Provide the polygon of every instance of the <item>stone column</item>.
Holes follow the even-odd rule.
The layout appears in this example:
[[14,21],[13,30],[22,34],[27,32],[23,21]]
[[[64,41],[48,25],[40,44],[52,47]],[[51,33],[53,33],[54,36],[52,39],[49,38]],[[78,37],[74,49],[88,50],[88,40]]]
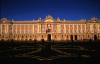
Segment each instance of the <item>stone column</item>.
[[80,32],[82,33],[82,24],[80,24],[81,30],[80,28],[81,31]]
[[66,25],[64,23],[64,33],[66,33]]
[[69,25],[69,34],[70,32],[70,23]]
[[40,32],[40,24],[38,22],[38,35]]
[[78,35],[78,40],[82,40],[80,38],[80,35]]
[[75,35],[73,35],[73,40],[75,40]]
[[[74,35],[74,24],[72,24],[73,31],[72,32]],[[73,39],[74,41],[74,38]]]
[[[20,29],[18,30],[20,31],[19,34],[21,34],[21,24],[19,24]],[[17,27],[18,27],[18,26],[17,25]]]
[[70,38],[70,35],[68,35],[68,40],[72,40]]

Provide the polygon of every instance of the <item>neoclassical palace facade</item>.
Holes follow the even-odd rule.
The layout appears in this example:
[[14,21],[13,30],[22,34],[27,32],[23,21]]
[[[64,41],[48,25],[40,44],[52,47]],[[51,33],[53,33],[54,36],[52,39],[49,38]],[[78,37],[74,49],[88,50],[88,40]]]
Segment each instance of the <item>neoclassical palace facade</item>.
[[40,18],[36,20],[26,21],[21,21],[11,20],[4,18],[3,17],[0,21],[0,40],[35,40],[39,41],[43,39],[43,40],[47,41],[45,40],[58,40],[56,41],[63,40],[86,40],[90,39],[94,40],[96,39],[100,39],[100,20],[96,18],[95,17],[88,20],[83,19],[79,20],[61,20],[60,18],[54,19],[52,16],[48,15],[49,16],[45,16],[47,17],[43,19]]

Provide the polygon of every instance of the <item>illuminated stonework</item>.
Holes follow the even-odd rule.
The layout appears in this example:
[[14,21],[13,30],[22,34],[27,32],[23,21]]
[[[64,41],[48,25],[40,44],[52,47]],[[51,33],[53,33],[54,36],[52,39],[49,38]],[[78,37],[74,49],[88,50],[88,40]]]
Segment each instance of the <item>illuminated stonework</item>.
[[85,19],[79,20],[62,20],[59,18],[55,19],[54,20],[52,16],[46,16],[46,18],[45,19],[41,19],[29,21],[21,21],[9,20],[5,18],[2,18],[0,21],[0,40],[13,40],[11,39],[16,40],[37,40],[39,41],[43,39],[46,40],[48,40],[48,38],[52,40],[58,40],[56,41],[63,40],[79,40],[92,39],[92,40],[96,39],[100,39],[100,20],[95,18],[93,18],[89,20],[83,20]]

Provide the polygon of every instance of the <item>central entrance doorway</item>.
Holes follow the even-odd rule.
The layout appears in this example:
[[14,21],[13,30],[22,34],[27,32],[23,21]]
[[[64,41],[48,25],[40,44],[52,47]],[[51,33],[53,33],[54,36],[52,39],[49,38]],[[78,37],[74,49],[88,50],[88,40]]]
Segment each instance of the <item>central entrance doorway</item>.
[[75,35],[75,40],[77,40],[77,35]]
[[73,42],[73,35],[70,35],[70,38]]
[[97,35],[94,35],[94,40],[97,40]]
[[51,34],[50,35],[49,33],[47,38],[49,42],[51,39]]

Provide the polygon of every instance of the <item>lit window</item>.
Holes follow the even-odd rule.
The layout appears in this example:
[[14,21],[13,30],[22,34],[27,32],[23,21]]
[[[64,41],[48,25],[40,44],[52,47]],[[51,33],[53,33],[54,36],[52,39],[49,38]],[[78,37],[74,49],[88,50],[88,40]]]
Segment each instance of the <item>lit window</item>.
[[34,26],[34,32],[37,33],[38,27],[38,25],[36,23]]
[[27,33],[28,33],[28,30],[24,31]]
[[24,30],[21,30],[21,33],[24,33]]
[[17,30],[17,33],[20,33],[20,30]]
[[32,33],[32,30],[29,30],[29,33]]
[[45,26],[46,25],[42,24],[42,32],[45,32]]

